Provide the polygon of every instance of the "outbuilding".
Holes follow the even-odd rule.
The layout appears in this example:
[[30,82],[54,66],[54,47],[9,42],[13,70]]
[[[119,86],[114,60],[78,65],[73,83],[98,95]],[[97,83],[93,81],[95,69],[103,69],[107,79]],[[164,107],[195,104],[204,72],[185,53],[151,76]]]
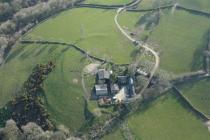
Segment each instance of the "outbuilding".
[[95,85],[95,92],[96,96],[108,96],[108,89],[107,84],[97,84],[99,85]]

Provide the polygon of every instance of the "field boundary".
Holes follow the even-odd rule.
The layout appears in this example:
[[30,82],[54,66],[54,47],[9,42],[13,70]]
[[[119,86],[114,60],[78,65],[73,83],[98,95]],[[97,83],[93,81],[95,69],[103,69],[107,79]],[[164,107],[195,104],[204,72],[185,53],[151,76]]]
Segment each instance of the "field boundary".
[[88,53],[84,50],[77,46],[73,44],[63,43],[65,42],[52,41],[48,41],[44,40],[46,41],[34,40],[20,40],[20,43],[25,44],[44,44],[53,45],[51,44],[56,45],[61,45],[65,46],[72,47],[76,50],[80,52],[80,53],[89,57],[92,59],[95,59],[93,60],[98,61],[104,63],[110,63],[111,65],[122,66],[127,66],[130,64],[117,64],[111,61],[108,61],[105,59],[100,58],[96,56],[92,55]]
[[175,86],[172,87],[172,88],[177,95],[183,99],[183,100],[190,108],[196,115],[200,117],[205,121],[206,121],[210,120],[210,117],[206,114],[201,111],[191,103],[190,99],[189,99]]
[[132,0],[132,1],[126,4],[109,4],[111,5],[105,4],[91,4],[79,3],[74,6],[83,7],[97,8],[108,9],[114,9],[119,8],[124,6],[128,6],[134,4],[135,3],[137,4],[142,1],[136,0]]
[[[89,4],[83,4],[79,3],[75,5],[75,8],[90,8],[103,9],[107,9],[107,10],[120,8],[118,4],[117,6],[115,5],[105,5]],[[210,12],[205,11],[191,8],[188,8],[184,6],[180,5],[176,5],[175,9],[176,8],[178,10],[182,10],[187,12],[191,12],[189,13],[196,15],[200,15],[210,17]],[[154,8],[142,9],[126,9],[126,11],[131,12],[145,12],[161,10],[168,9],[174,7],[174,5],[165,5],[167,6],[162,6]],[[130,3],[126,5],[121,5],[121,7],[124,7],[132,5],[135,2],[139,0],[137,0],[135,1]],[[139,4],[141,2],[140,0]],[[138,4],[137,2],[136,4]]]

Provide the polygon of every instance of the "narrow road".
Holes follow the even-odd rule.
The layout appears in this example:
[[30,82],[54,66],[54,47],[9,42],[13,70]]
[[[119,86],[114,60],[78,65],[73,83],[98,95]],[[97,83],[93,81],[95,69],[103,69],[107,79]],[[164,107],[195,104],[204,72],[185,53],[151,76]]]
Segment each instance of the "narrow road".
[[136,39],[131,37],[121,26],[118,21],[118,17],[121,12],[126,11],[127,8],[130,8],[134,6],[142,0],[138,0],[140,1],[136,1],[136,3],[134,3],[133,4],[126,7],[123,7],[118,9],[114,19],[115,23],[117,26],[117,27],[124,36],[134,43],[137,43],[138,46],[146,50],[147,51],[151,52],[152,54],[155,58],[155,65],[150,73],[150,75],[149,79],[147,83],[140,92],[139,94],[138,94],[134,97],[127,100],[129,102],[135,101],[136,100],[142,97],[142,93],[145,91],[153,77],[158,68],[160,63],[160,59],[157,52],[156,52],[152,49],[151,48],[148,44],[144,43],[143,42],[143,41],[136,40]]

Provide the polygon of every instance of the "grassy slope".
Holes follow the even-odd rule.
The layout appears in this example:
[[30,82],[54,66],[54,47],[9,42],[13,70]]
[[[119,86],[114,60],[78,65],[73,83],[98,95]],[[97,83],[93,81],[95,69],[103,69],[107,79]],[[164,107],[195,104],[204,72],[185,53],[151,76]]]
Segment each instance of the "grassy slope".
[[[178,74],[184,73],[190,71],[195,71],[202,68],[202,49],[205,48],[206,44],[205,36],[207,31],[210,27],[210,20],[205,17],[192,15],[186,12],[182,11],[176,11],[172,16],[171,12],[166,12],[162,15],[160,23],[156,28],[150,37],[150,41],[155,43],[159,45],[159,48],[155,48],[161,51],[160,55],[161,57],[161,68],[172,72]],[[135,13],[123,12],[119,17],[121,25],[132,30],[138,29],[138,22],[144,13],[138,14],[140,13]],[[129,19],[129,23],[125,22]],[[192,25],[191,23],[197,23]],[[144,31],[140,34],[145,33]]]
[[160,6],[168,5],[174,2],[172,1],[174,0],[141,0],[143,1],[139,4],[138,8],[139,6],[139,9],[143,9],[156,8]]
[[[31,72],[32,68],[38,63],[44,63],[50,60],[56,60],[56,67],[55,71],[50,74],[44,85],[45,92],[48,102],[47,106],[50,112],[53,119],[59,124],[64,124],[69,127],[73,130],[79,128],[83,124],[85,120],[84,115],[84,106],[83,91],[81,85],[80,72],[86,61],[81,61],[81,54],[72,49],[72,48],[68,50],[64,47],[58,46],[48,46],[30,45],[24,46],[20,45],[12,51],[7,60],[8,60],[6,64],[0,68],[0,81],[4,81],[0,86],[1,91],[0,94],[1,95],[0,102],[2,107],[5,103],[12,98],[12,93],[18,90],[17,89],[21,87],[23,83]],[[73,79],[77,79],[80,81],[76,84],[73,84]],[[70,72],[72,71],[79,71],[77,72]]]
[[131,2],[131,0],[86,0],[85,3],[90,4],[125,4]]
[[104,57],[112,60],[118,63],[128,63],[131,59],[130,55],[133,49],[132,43],[125,38],[118,30],[114,22],[114,16],[116,12],[114,9],[114,11],[100,10],[84,8],[76,9],[67,11],[62,13],[58,16],[54,18],[50,19],[39,26],[28,35],[35,39],[40,38],[44,39],[59,40],[63,40],[66,42],[76,43],[76,44],[84,49],[89,51],[90,54],[93,54],[103,58]]
[[203,125],[193,114],[187,111],[186,110],[180,103],[179,99],[176,97],[171,93],[168,94],[158,99],[154,102],[148,106],[149,107],[132,116],[128,119],[128,122],[131,129],[138,140],[199,140],[206,140],[210,138],[210,134],[207,129]]
[[141,9],[156,8],[160,6],[163,6],[171,4],[177,3],[182,6],[189,8],[197,9],[198,10],[202,10],[210,12],[210,1],[208,0],[141,0],[143,1],[139,4],[139,8]]
[[202,10],[210,12],[210,1],[208,0],[177,0],[177,2],[181,5],[186,7],[195,9]]
[[141,12],[142,13],[135,12],[137,13],[133,12],[122,12],[119,16],[119,22],[122,27],[127,28],[130,30],[132,30],[137,29],[134,27],[136,27],[138,22],[143,15],[145,13]]
[[210,91],[209,93],[210,81],[208,80],[200,80],[202,81],[195,82],[191,82],[183,85],[179,87],[185,96],[188,97],[194,106],[198,108],[199,110],[203,112],[209,116],[210,116]]
[[[205,17],[193,15],[189,13],[182,11],[175,11],[174,15],[169,12],[169,13],[163,15],[159,24],[153,33],[150,37],[151,42],[156,42],[159,46],[159,50],[161,50],[161,62],[160,66],[164,69],[175,73],[178,74],[199,69],[202,67],[202,48],[204,48],[206,44],[205,35],[207,31],[210,27],[210,19],[209,19]],[[192,24],[192,23],[196,23],[197,24]]]

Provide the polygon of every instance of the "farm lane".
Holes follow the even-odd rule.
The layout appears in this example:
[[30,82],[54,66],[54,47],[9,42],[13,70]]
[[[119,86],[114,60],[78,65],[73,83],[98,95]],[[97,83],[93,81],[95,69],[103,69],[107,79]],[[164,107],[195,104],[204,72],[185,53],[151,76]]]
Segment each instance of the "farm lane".
[[126,32],[121,26],[118,21],[118,17],[121,12],[126,11],[127,8],[130,8],[134,6],[140,2],[142,1],[140,0],[137,1],[131,5],[124,7],[118,9],[114,19],[115,23],[117,27],[124,36],[134,43],[137,43],[138,46],[143,48],[147,51],[151,52],[154,55],[155,59],[155,65],[151,72],[151,74],[147,83],[143,88],[139,94],[138,94],[134,97],[130,99],[128,99],[128,102],[131,102],[137,100],[142,97],[143,96],[141,96],[144,91],[145,91],[153,77],[158,68],[160,63],[160,59],[158,53],[153,50],[149,45],[141,41],[137,40],[134,38],[133,38],[128,34]]

